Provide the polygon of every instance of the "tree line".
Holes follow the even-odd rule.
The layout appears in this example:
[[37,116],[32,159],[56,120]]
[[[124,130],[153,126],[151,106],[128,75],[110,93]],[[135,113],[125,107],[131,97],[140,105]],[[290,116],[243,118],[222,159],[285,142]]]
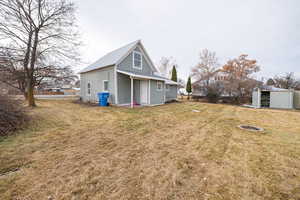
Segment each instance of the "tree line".
[[[250,101],[253,89],[257,87],[271,86],[279,88],[290,89],[300,89],[300,81],[296,79],[292,72],[282,75],[278,75],[272,78],[268,79],[266,83],[262,80],[258,80],[254,75],[262,69],[258,64],[257,60],[249,58],[247,54],[242,54],[236,58],[230,59],[224,64],[220,64],[215,52],[210,51],[207,49],[203,49],[199,55],[199,62],[195,66],[191,68],[191,74],[187,79],[186,85],[183,80],[180,80],[179,88],[184,86],[189,100],[191,92],[193,94],[193,98],[206,98],[211,102],[216,102],[225,97],[232,103],[241,103]],[[176,81],[177,79],[177,71],[178,65],[173,57],[162,57],[159,68],[163,75]],[[172,78],[176,73],[176,79]]]

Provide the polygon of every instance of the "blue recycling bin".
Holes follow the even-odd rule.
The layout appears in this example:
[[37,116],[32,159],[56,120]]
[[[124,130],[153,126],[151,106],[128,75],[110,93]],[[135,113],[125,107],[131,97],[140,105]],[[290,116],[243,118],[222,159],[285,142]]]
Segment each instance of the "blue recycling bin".
[[100,92],[99,94],[98,92],[99,106],[108,106],[108,104],[109,92]]

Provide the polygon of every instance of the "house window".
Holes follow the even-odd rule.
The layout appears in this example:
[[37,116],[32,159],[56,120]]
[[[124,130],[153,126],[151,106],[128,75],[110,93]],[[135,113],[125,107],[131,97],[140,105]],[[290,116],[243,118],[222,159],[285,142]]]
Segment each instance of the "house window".
[[162,82],[157,81],[157,90],[160,91],[162,90],[163,86]]
[[91,95],[91,84],[89,82],[87,85],[87,94],[90,95]]
[[109,81],[108,80],[104,80],[103,83],[103,91],[108,91],[109,89]]
[[169,85],[166,84],[165,87],[168,92],[169,90]]
[[142,69],[142,54],[138,52],[134,51],[133,54],[133,68],[140,69]]

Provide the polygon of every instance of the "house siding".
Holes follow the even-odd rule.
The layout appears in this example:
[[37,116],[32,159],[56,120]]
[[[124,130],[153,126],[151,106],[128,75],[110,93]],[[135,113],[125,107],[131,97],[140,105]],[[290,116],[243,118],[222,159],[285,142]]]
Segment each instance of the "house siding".
[[[118,73],[117,78],[118,76],[117,84],[118,82],[118,96],[119,104],[130,104],[131,102],[131,81],[129,76],[124,74]],[[134,87],[133,85],[134,95],[134,100],[136,103],[140,103],[140,81],[135,79],[133,81]]]
[[[80,74],[80,78],[81,82],[80,87],[80,95],[83,101],[86,102],[98,102],[98,100],[97,93],[102,92],[103,92],[103,81],[108,79],[109,83],[109,88],[108,92],[110,93],[109,102],[113,104],[115,104],[115,91],[114,66],[110,66],[112,67],[107,67],[85,73]],[[87,84],[90,83],[91,85],[91,93],[89,96],[87,93]]]
[[[165,101],[165,85],[163,81],[151,80],[150,81],[150,104],[163,104]],[[162,90],[157,90],[157,82],[162,82],[163,86],[162,84]]]
[[169,90],[166,90],[166,103],[167,101],[176,100],[177,98],[177,86],[175,85],[169,85]]
[[139,104],[140,104],[140,80],[136,80],[135,78],[134,83],[134,101]]
[[[119,65],[118,63],[117,69],[128,72],[134,73],[138,75],[153,75],[153,73],[152,69],[147,61],[143,55],[142,58],[142,67],[141,71],[140,69],[133,68],[133,52],[131,52]],[[136,51],[141,52],[141,51],[138,47],[133,51]]]
[[117,75],[118,93],[118,103],[121,104],[126,104],[130,103],[131,95],[130,93],[131,89],[131,82],[129,76],[119,73]]

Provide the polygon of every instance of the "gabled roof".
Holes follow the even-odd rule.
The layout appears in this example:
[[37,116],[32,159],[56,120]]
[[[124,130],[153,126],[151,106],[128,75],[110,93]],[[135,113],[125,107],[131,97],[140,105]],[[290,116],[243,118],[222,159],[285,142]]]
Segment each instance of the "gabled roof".
[[152,71],[157,71],[157,70],[154,65],[147,53],[140,40],[137,40],[111,52],[105,55],[95,62],[82,70],[78,73],[83,73],[98,69],[109,66],[115,65],[119,63],[133,50],[134,50],[139,44],[142,49],[148,62],[149,62],[151,67],[154,70]]

